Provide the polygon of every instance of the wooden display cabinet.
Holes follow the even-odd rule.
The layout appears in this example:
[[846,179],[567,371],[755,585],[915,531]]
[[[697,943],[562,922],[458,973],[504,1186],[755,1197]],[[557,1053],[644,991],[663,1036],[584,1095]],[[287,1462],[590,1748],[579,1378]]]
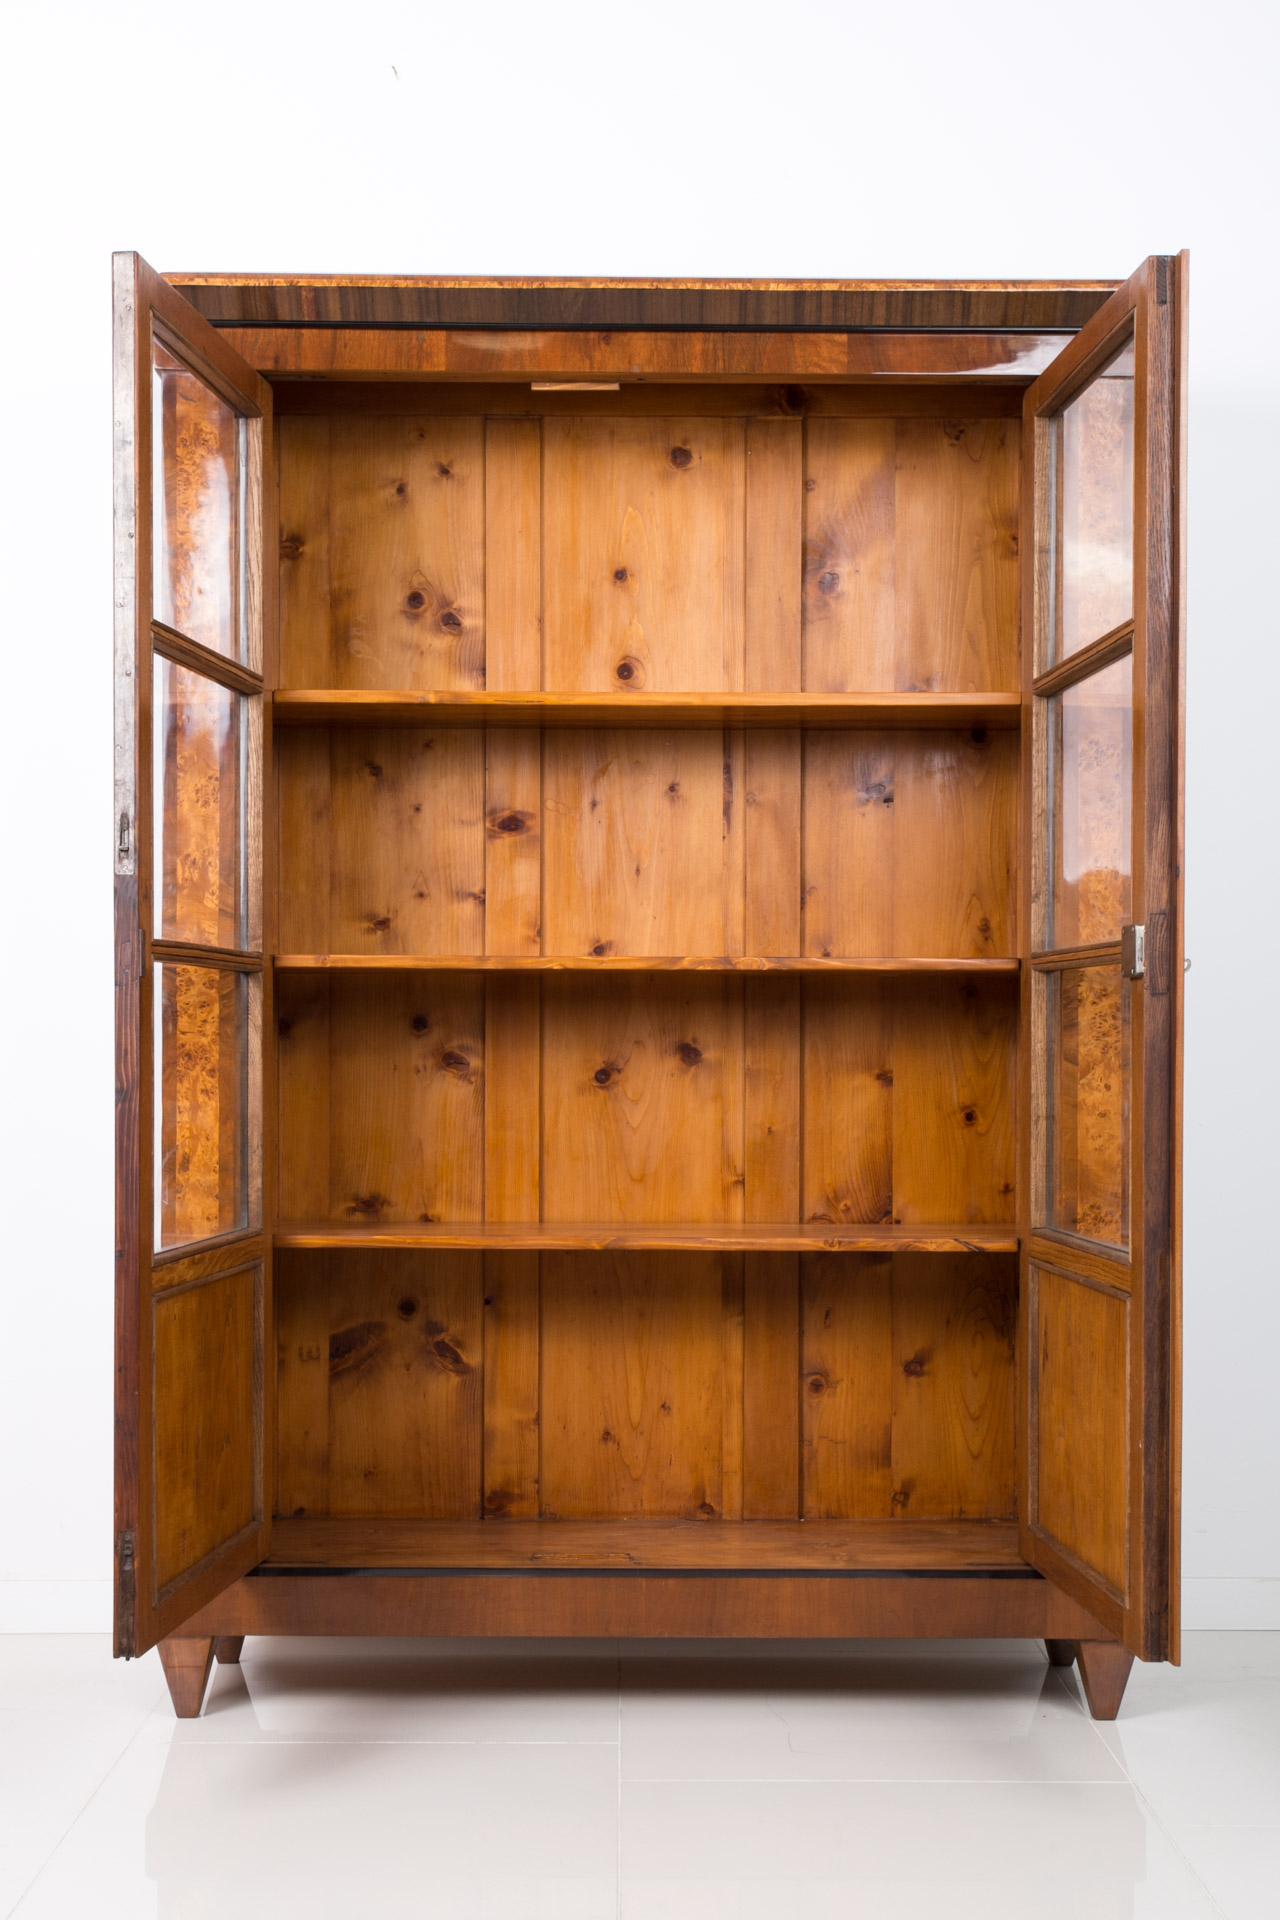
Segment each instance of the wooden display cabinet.
[[125,254],[116,258],[118,1200],[117,1653],[160,1647],[178,1713],[198,1713],[211,1662],[253,1633],[1037,1637],[1079,1668],[1094,1713],[1115,1714],[1132,1657],[1177,1660],[1182,481],[1186,258],[1151,258],[1125,284],[527,282],[160,276]]

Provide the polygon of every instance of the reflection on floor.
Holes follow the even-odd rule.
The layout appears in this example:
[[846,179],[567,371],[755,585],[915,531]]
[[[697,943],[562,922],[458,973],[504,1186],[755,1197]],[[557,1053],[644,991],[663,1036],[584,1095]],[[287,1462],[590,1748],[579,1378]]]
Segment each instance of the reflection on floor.
[[155,1654],[129,1666],[111,1662],[105,1636],[0,1637],[0,1912],[31,1920],[192,1920],[429,1914],[432,1920],[793,1920],[822,1911],[889,1920],[1105,1920],[1270,1919],[1280,1878],[1280,1634],[1189,1634],[1182,1670],[1135,1668],[1119,1721],[1097,1726],[1083,1713],[1073,1672],[1053,1671],[1030,1643],[716,1647],[646,1643],[247,1642],[242,1666],[217,1669],[203,1720],[174,1722]]

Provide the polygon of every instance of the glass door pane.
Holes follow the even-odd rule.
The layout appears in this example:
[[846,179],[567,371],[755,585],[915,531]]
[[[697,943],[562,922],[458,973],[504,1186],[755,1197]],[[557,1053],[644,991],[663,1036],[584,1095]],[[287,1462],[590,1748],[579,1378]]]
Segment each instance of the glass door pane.
[[1129,1223],[1131,1063],[1128,986],[1113,961],[1095,965],[1065,968],[1042,976],[1047,1024],[1046,1180],[1041,1224],[1117,1248],[1128,1247]]
[[242,570],[244,555],[245,420],[159,338],[153,344],[153,618],[213,651],[234,659],[244,659]]
[[260,976],[204,965],[160,962],[154,981],[156,1089],[155,1228],[157,1252],[253,1227],[260,1223],[260,1171],[257,1166],[257,1089],[260,1082],[258,997]]
[[1129,655],[1044,700],[1045,809],[1049,836],[1046,948],[1063,949],[1116,941],[1132,916],[1132,806],[1133,780],[1132,659]]
[[1051,567],[1053,587],[1043,668],[1051,666],[1126,623],[1133,615],[1134,453],[1134,344],[1132,338],[1045,426],[1049,436],[1049,525],[1046,557]]
[[157,654],[155,658],[154,705],[155,938],[232,949],[256,946],[258,935],[246,882],[246,816],[249,788],[259,782],[260,729],[247,726],[251,699]]

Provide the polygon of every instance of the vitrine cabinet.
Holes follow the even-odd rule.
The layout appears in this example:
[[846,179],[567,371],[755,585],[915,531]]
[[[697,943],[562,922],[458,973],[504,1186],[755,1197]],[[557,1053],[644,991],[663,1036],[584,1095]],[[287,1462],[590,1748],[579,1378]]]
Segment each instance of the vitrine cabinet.
[[1094,1712],[1115,1713],[1132,1658],[1177,1659],[1182,463],[1186,258],[1151,258],[1124,284],[555,282],[161,277],[129,254],[116,258],[118,1222],[117,1652],[160,1646],[178,1712],[198,1712],[215,1648],[233,1660],[246,1633],[1036,1637],[1079,1667]]

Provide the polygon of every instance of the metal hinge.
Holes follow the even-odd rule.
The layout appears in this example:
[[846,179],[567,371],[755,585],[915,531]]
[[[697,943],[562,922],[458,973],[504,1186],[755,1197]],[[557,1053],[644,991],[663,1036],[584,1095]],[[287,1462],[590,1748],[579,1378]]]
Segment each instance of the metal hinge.
[[1141,979],[1145,972],[1145,926],[1141,924],[1129,924],[1122,929],[1121,954],[1121,968],[1124,975],[1131,980]]
[[126,1653],[132,1653],[135,1627],[136,1584],[135,1567],[135,1535],[131,1530],[120,1533],[117,1544],[119,1640]]

